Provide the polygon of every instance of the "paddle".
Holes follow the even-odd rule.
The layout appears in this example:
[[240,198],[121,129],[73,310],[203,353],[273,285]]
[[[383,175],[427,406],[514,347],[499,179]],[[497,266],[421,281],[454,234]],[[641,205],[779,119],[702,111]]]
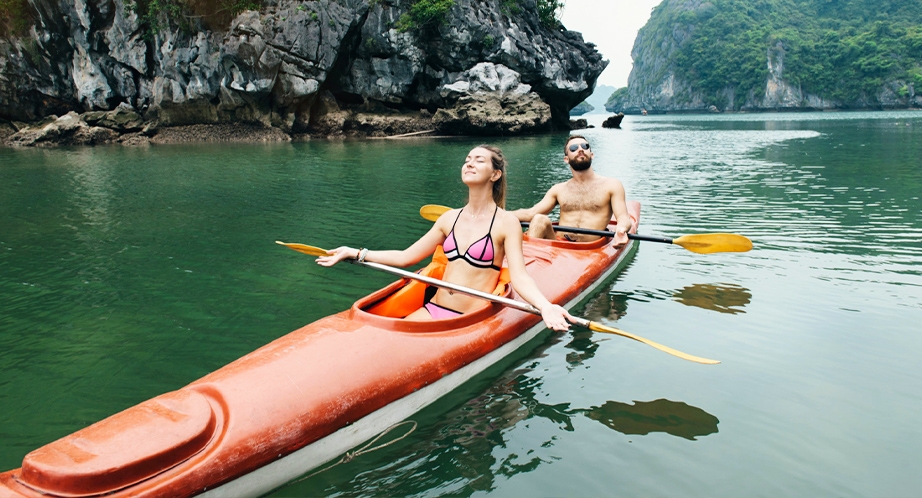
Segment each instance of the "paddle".
[[[500,296],[494,295],[400,269],[373,262],[359,262],[355,260],[348,260],[354,264],[365,266],[409,279],[414,279],[432,285],[445,288],[490,301],[540,316],[540,311],[532,305]],[[618,335],[638,341],[670,354],[686,360],[704,364],[718,364],[720,361],[693,356],[636,335],[581,318],[576,316],[576,324],[594,331]],[[283,245],[293,250],[313,256],[326,256],[329,252],[320,248],[303,244],[276,241],[277,244]]]
[[[675,239],[627,233],[628,238],[634,240],[665,243],[678,245],[692,252],[704,254],[722,252],[746,252],[752,249],[752,243],[750,239],[741,235],[728,233],[698,234],[684,235]],[[553,226],[555,231],[595,235],[603,237],[611,237],[615,235],[613,231],[595,230],[575,227]],[[452,208],[432,204],[421,207],[420,213],[423,218],[434,222],[445,212]],[[529,226],[529,222],[520,222],[525,227]]]

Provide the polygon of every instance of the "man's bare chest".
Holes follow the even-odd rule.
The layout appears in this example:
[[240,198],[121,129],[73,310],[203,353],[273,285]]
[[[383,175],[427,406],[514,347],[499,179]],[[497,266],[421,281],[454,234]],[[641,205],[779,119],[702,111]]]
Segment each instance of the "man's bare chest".
[[568,185],[567,188],[562,189],[558,196],[558,201],[562,209],[570,211],[576,211],[605,212],[610,209],[611,203],[610,195],[605,191],[601,189],[588,186],[574,186]]

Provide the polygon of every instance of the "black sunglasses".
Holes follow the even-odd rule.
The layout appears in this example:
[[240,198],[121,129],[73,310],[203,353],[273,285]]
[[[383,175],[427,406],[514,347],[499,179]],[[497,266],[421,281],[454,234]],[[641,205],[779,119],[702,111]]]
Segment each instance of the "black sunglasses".
[[582,143],[576,144],[572,144],[568,147],[570,152],[575,152],[581,147],[585,150],[590,150],[590,146],[588,143],[584,142]]

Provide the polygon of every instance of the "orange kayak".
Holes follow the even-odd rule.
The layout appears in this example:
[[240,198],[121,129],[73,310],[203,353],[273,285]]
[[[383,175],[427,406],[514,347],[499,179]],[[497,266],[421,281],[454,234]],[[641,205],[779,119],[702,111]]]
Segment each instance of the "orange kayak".
[[[0,496],[50,497],[129,496],[259,496],[327,463],[409,417],[524,345],[545,329],[539,316],[491,302],[460,317],[430,321],[413,321],[390,317],[395,299],[405,299],[410,282],[402,279],[355,302],[351,308],[300,328],[178,390],[157,396],[29,453],[19,469],[0,473]],[[619,250],[612,247],[609,238],[587,243],[525,239],[524,250],[527,269],[547,298],[568,308],[576,305],[623,265],[634,241]],[[640,213],[639,202],[627,203],[636,228]],[[499,293],[514,299],[514,292],[507,289]]]

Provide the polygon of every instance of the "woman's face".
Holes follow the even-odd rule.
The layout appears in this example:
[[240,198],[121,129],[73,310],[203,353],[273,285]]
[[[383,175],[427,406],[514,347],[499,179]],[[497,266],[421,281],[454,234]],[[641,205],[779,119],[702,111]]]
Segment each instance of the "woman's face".
[[500,171],[494,170],[492,160],[493,156],[491,151],[478,147],[471,150],[465,160],[462,170],[462,179],[465,184],[475,184],[481,182],[492,182],[498,180],[501,175]]

